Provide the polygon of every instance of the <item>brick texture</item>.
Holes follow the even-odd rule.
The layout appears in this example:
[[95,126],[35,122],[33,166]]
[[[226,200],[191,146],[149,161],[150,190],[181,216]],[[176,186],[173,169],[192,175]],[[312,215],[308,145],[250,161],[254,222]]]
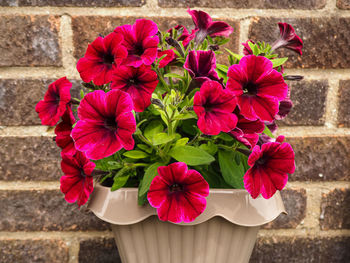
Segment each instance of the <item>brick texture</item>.
[[306,204],[307,198],[305,189],[285,189],[281,191],[281,195],[288,215],[282,213],[277,219],[270,223],[264,226],[265,229],[271,229],[292,228],[296,228],[302,221],[305,217],[306,213]]
[[335,136],[326,136],[322,137],[302,137],[288,138],[288,141],[292,146],[295,152],[296,172],[288,178],[291,181],[332,181],[334,180],[345,181],[350,181],[350,137],[344,136],[339,137]]
[[1,213],[0,222],[0,231],[60,231],[97,230],[108,230],[109,228],[108,224],[99,219],[91,213],[88,214],[81,209],[79,210],[77,204],[68,204],[64,199],[64,195],[57,190],[49,190],[43,191],[29,190],[27,191],[0,191],[0,209]]
[[338,119],[338,126],[341,127],[350,127],[350,106],[349,108],[350,102],[350,80],[343,80],[338,84],[340,85],[338,94],[339,98]]
[[121,263],[121,259],[120,259],[116,245],[114,239],[93,239],[89,240],[85,240],[80,242],[79,263],[101,263],[99,262],[108,263]]
[[251,8],[268,9],[315,9],[324,8],[326,0],[312,0],[308,1],[298,0],[291,1],[287,0],[216,0],[218,1],[205,0],[158,0],[159,5],[162,7],[201,7],[224,8],[249,9]]
[[52,16],[40,15],[36,16],[22,15],[2,15],[0,18],[0,35],[2,36],[0,40],[0,52],[2,55],[0,62],[0,67],[9,66],[61,66],[61,50],[59,36],[60,21],[58,16]]
[[328,80],[320,80],[318,81],[289,81],[288,84],[291,91],[291,99],[294,105],[289,115],[283,120],[277,123],[281,126],[287,125],[290,126],[294,125],[301,126],[308,126],[312,125],[317,126],[322,126],[325,121],[324,117],[325,113],[328,84]]
[[350,189],[336,189],[327,194],[322,194],[321,209],[320,225],[322,230],[337,229],[350,229]]
[[0,0],[0,6],[49,6],[72,7],[102,7],[137,6],[142,6],[145,2],[145,0],[107,0],[109,1],[103,0]]
[[350,1],[348,0],[337,0],[337,7],[340,9],[350,9]]
[[260,238],[257,242],[251,258],[250,263],[263,263],[267,262],[282,263],[288,262],[307,263],[313,262],[322,263],[344,263],[350,261],[350,251],[348,246],[350,241],[350,237],[339,237],[313,238],[315,239],[308,238],[286,237],[284,238],[278,237],[272,238]]
[[279,37],[279,31],[277,23],[281,21],[289,23],[294,27],[297,33],[304,41],[303,55],[299,56],[291,51],[281,50],[277,52],[289,57],[285,67],[308,68],[350,68],[350,57],[346,55],[348,51],[342,47],[350,45],[350,36],[348,33],[350,29],[350,18],[336,17],[312,18],[264,18],[256,17],[252,19],[249,36],[250,39],[268,42],[272,44]]
[[32,240],[0,240],[1,253],[0,254],[0,262],[7,263],[15,262],[18,263],[27,263],[31,262],[42,263],[48,262],[53,263],[65,263],[69,261],[69,253],[67,245],[63,241],[57,240]]

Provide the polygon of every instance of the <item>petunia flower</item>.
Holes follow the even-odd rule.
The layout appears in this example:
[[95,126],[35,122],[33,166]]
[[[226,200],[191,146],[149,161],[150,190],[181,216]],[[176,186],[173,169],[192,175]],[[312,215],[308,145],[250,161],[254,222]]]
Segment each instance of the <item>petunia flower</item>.
[[36,105],[35,109],[38,114],[40,119],[41,119],[42,125],[47,125],[52,126],[56,125],[62,115],[64,114],[71,99],[70,90],[72,86],[72,83],[68,81],[66,77],[64,77],[57,80],[50,84],[47,91],[44,96],[44,100],[42,100]]
[[62,155],[68,155],[73,156],[76,152],[76,148],[75,148],[73,139],[71,137],[72,126],[75,122],[75,120],[74,116],[70,107],[68,107],[66,111],[62,117],[62,121],[56,126],[55,131],[56,136],[55,139],[57,146],[61,148],[62,149],[61,154]]
[[91,81],[96,85],[101,85],[106,84],[110,82],[112,77],[112,72],[119,66],[123,59],[127,57],[127,51],[125,47],[121,45],[123,41],[123,36],[119,34],[113,32],[105,37],[99,37],[94,40],[88,47],[86,52],[83,58],[79,59],[77,65],[77,69],[83,81],[87,83]]
[[65,194],[65,200],[69,203],[73,203],[77,201],[78,206],[84,205],[87,201],[89,197],[93,190],[93,180],[92,173],[95,167],[95,164],[86,158],[85,154],[81,152],[77,152],[74,156],[70,156],[66,155],[62,156],[61,168],[64,174],[60,180],[60,188],[61,192]]
[[205,12],[196,10],[192,10],[188,9],[187,12],[190,14],[195,25],[195,29],[199,31],[196,32],[196,37],[195,39],[196,43],[201,43],[206,37],[208,34],[210,37],[221,36],[227,37],[233,32],[233,28],[226,23],[221,21],[212,21],[212,18]]
[[76,149],[86,153],[87,158],[95,160],[102,159],[113,154],[123,148],[130,151],[134,146],[134,141],[132,135],[136,129],[136,122],[132,112],[133,106],[131,98],[128,94],[120,90],[113,90],[106,93],[100,90],[85,95],[78,108],[78,114],[79,120],[73,128],[71,135],[75,143]]
[[233,112],[236,106],[236,103],[233,94],[229,91],[222,88],[221,84],[215,81],[206,81],[201,87],[199,92],[196,92],[194,96],[194,104],[193,108],[198,117],[198,121],[197,124],[199,128],[204,134],[211,135],[216,135],[221,132],[228,132],[232,130],[236,127],[237,121],[237,116]]
[[240,110],[240,114],[249,120],[255,120],[259,118],[262,121],[273,121],[279,109],[279,102],[286,98],[288,91],[288,87],[283,78],[282,74],[272,68],[273,66],[270,60],[261,56],[249,55],[243,57],[238,64],[233,65],[229,68],[226,88],[233,92],[233,93],[237,99],[237,103]]
[[182,43],[185,48],[188,46],[189,42],[195,38],[195,33],[199,30],[193,29],[190,34],[184,25],[178,25],[173,28],[170,29],[166,32],[170,33],[170,37],[173,37],[173,30],[174,28],[177,32],[176,40],[178,41],[182,41]]
[[124,38],[123,45],[127,48],[128,54],[127,58],[124,60],[123,64],[129,66],[139,67],[143,64],[147,65],[151,65],[155,61],[157,57],[157,48],[159,41],[157,34],[158,30],[157,24],[150,20],[144,19],[139,19],[132,25],[125,25],[117,27],[114,32],[122,34]]
[[188,71],[192,79],[195,80],[198,85],[200,85],[204,82],[208,80],[213,80],[220,81],[217,72],[215,71],[216,67],[216,61],[215,54],[212,50],[206,51],[198,50],[196,51],[190,51],[186,59],[185,63],[183,67]]
[[287,96],[287,98],[282,101],[280,101],[279,108],[279,110],[276,116],[276,119],[279,120],[284,119],[290,112],[293,106],[293,102],[291,100],[289,96]]
[[151,69],[151,66],[142,65],[138,68],[131,67],[125,66],[120,66],[114,73],[111,85],[111,88],[114,89],[121,90],[128,93],[131,97],[134,107],[135,111],[140,112],[144,111],[151,103],[151,98],[152,94],[156,87],[158,83],[158,78],[156,72]]
[[265,126],[263,121],[257,120],[252,121],[245,118],[240,114],[237,115],[238,119],[237,126],[231,131],[228,133],[232,136],[238,141],[245,145],[246,146],[250,149],[254,147],[257,143],[259,139],[259,133],[263,133]]
[[159,68],[163,68],[174,60],[176,56],[173,49],[168,49],[170,50],[158,51],[157,57],[160,58],[165,55],[167,55],[159,61]]
[[283,23],[279,22],[278,24],[280,31],[280,38],[275,41],[272,46],[272,50],[275,50],[282,47],[292,50],[301,55],[302,55],[303,42],[301,38],[296,34],[294,29],[291,25],[287,23]]
[[283,143],[284,137],[279,135],[275,142],[270,142],[266,143],[261,146],[255,146],[252,151],[248,159],[248,164],[250,167],[244,176],[244,186],[254,199],[261,193],[264,198],[267,199],[273,196],[276,190],[282,190],[285,186],[288,180],[288,174],[294,173],[295,169],[294,152],[290,144],[286,143]]
[[240,43],[244,46],[243,50],[243,54],[246,55],[252,55],[253,53],[252,49],[250,48],[249,43],[255,44],[256,43],[252,40],[248,40],[244,43]]
[[157,208],[158,216],[161,221],[169,221],[175,223],[185,222],[186,223],[191,222],[205,210],[206,206],[206,198],[209,193],[209,185],[201,175],[200,173],[195,170],[189,170],[186,164],[182,162],[178,162],[165,166],[158,167],[158,176],[155,177],[151,183],[147,197],[151,206]]

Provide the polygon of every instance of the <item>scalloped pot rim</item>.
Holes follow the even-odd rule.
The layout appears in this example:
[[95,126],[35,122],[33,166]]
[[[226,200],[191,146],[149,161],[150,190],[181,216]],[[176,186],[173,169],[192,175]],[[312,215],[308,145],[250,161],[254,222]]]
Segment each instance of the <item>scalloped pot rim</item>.
[[[279,215],[286,212],[279,192],[277,191],[275,195],[269,199],[265,199],[260,196],[254,200],[245,189],[211,189],[207,201],[207,206],[204,212],[191,223],[180,223],[176,225],[196,225],[206,221],[216,216],[221,217],[236,225],[252,227],[262,225],[271,222]],[[112,224],[123,225],[128,225],[140,222],[151,216],[157,215],[157,210],[149,205],[141,206],[138,205],[138,188],[122,188],[116,191],[111,192],[109,187],[105,187],[98,184],[96,185],[88,204],[88,209],[92,211],[97,217]]]

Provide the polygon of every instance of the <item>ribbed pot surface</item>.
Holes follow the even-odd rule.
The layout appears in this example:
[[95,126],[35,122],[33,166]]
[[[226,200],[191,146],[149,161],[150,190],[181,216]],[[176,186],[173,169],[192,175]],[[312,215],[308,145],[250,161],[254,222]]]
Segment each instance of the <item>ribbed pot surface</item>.
[[155,216],[151,216],[145,220],[134,224],[126,225],[117,225],[113,224],[112,228],[120,254],[123,263],[248,263],[251,255],[259,228],[259,226],[251,227],[240,226],[232,223],[221,217],[214,217],[206,221],[196,225],[183,226],[161,221]]

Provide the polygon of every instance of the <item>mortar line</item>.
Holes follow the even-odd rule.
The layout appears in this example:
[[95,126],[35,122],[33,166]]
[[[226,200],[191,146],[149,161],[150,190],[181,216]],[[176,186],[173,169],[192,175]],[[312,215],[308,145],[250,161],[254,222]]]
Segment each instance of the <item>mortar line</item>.
[[69,249],[69,259],[68,263],[79,263],[79,258],[80,242],[76,239],[71,239],[73,240],[68,240],[67,239],[66,244]]
[[239,53],[243,55],[243,46],[240,44],[246,42],[249,38],[249,28],[251,23],[251,19],[250,18],[246,18],[241,20],[240,21],[240,29],[239,44],[239,48],[238,46]]
[[276,236],[283,237],[308,237],[312,238],[323,237],[333,237],[346,236],[350,236],[350,230],[348,229],[331,230],[327,230],[307,229],[268,229],[270,230],[265,229],[261,229],[260,231],[259,229],[258,237],[278,237]]
[[22,231],[14,232],[4,231],[0,231],[0,240],[9,240],[14,239],[18,240],[39,239],[55,239],[68,241],[73,240],[83,240],[97,238],[109,238],[113,237],[113,233],[110,231],[47,231],[38,231],[28,232]]
[[39,126],[0,126],[0,137],[31,137],[35,136],[52,137],[54,136],[54,127],[43,126],[37,125]]
[[339,84],[339,80],[331,78],[328,80],[329,84],[326,99],[325,120],[325,126],[329,128],[335,128],[337,125],[338,105],[338,96]]
[[348,181],[315,181],[311,182],[307,181],[289,181],[287,185],[287,188],[295,188],[314,189],[319,189],[321,192],[334,189],[335,188],[350,188],[350,182]]

